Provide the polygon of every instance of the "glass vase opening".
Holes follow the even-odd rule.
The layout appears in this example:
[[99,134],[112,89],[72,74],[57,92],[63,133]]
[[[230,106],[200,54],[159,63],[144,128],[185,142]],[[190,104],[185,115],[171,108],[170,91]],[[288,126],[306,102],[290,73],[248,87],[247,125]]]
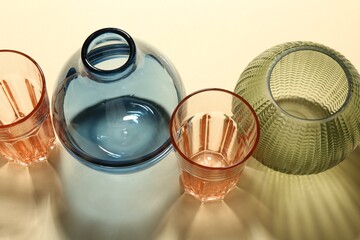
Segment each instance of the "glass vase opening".
[[[88,37],[84,43],[81,52],[82,61],[86,69],[92,73],[92,74],[105,76],[107,75],[114,76],[118,79],[127,75],[131,72],[132,68],[130,67],[134,64],[136,55],[136,48],[133,39],[125,31],[114,28],[105,28],[95,32]],[[112,77],[111,80],[115,80]]]
[[331,54],[315,48],[305,47],[291,49],[282,53],[275,60],[270,68],[268,75],[268,84],[271,96],[275,103],[284,113],[297,119],[314,121],[317,120],[323,120],[331,118],[345,106],[350,92],[350,83],[348,77],[349,75],[341,64],[341,61]]

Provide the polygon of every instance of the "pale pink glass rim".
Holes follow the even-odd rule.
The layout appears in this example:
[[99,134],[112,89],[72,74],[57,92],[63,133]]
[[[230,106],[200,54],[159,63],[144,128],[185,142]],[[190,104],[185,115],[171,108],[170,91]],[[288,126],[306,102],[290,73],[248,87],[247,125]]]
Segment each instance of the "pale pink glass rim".
[[0,129],[4,129],[15,126],[24,122],[31,118],[37,112],[41,105],[41,104],[44,100],[46,93],[46,85],[44,73],[38,63],[32,58],[26,54],[16,50],[6,49],[0,49],[0,54],[3,53],[12,53],[20,55],[31,61],[39,71],[42,83],[42,87],[41,94],[39,101],[38,101],[36,106],[32,109],[32,111],[24,117],[12,123],[8,124],[0,125]]
[[[203,169],[210,170],[225,170],[234,168],[240,165],[246,161],[248,160],[248,159],[252,154],[254,152],[259,141],[260,135],[260,124],[257,115],[255,111],[249,103],[242,97],[235,93],[228,90],[223,89],[219,88],[205,88],[194,92],[185,97],[177,106],[174,110],[171,117],[170,122],[170,137],[172,144],[175,149],[181,156],[184,159],[191,164]],[[174,119],[180,107],[190,98],[195,95],[205,92],[209,92],[212,91],[224,92],[225,93],[230,94],[237,98],[247,106],[251,112],[254,118],[256,127],[256,137],[255,142],[252,148],[249,152],[244,158],[243,160],[233,165],[225,167],[210,167],[199,164],[192,161],[179,149],[173,136],[172,131],[174,123]]]

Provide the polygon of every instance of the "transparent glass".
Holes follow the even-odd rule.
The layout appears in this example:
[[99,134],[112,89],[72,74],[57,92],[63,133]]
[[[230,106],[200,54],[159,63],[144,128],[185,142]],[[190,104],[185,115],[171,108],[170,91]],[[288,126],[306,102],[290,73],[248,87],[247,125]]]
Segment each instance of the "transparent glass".
[[293,174],[311,174],[324,171],[338,164],[350,154],[358,144],[360,131],[360,107],[359,103],[360,85],[360,77],[353,65],[339,53],[323,45],[310,42],[291,42],[276,46],[264,52],[252,61],[243,72],[235,88],[235,92],[244,97],[253,106],[259,117],[262,131],[258,147],[254,153],[254,157],[266,166],[282,172]]
[[229,191],[234,187],[240,176],[245,166],[246,161],[254,150],[257,144],[259,136],[259,123],[256,114],[249,104],[241,97],[229,91],[221,89],[204,89],[187,96],[175,109],[171,118],[170,127],[171,139],[175,149],[181,171],[181,179],[186,193],[190,194],[202,201],[220,200],[224,198]]
[[53,95],[53,110],[54,128],[61,142],[70,153],[83,163],[97,170],[109,172],[128,172],[143,169],[161,160],[172,148],[169,137],[169,124],[171,112],[185,95],[184,87],[177,72],[169,60],[153,48],[140,41],[135,41],[125,31],[114,28],[105,28],[95,32],[88,37],[79,51],[66,63],[57,83],[57,86]]
[[49,153],[55,144],[55,137],[51,122],[48,96],[46,90],[45,78],[42,71],[37,63],[31,58],[23,53],[12,50],[0,50],[0,122],[0,155],[7,160],[21,165],[28,166],[32,163],[46,159]]

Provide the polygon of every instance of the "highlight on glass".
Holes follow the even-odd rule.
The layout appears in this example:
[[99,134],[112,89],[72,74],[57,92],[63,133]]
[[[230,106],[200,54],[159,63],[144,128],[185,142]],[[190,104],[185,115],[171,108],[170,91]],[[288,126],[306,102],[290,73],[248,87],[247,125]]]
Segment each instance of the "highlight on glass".
[[0,50],[0,147],[0,153],[1,157],[9,161],[29,167],[31,163],[47,159],[48,155],[55,144],[55,136],[53,131],[51,122],[48,96],[46,90],[45,77],[40,67],[32,58],[25,54],[14,50]]
[[252,108],[243,98],[236,94],[224,89],[213,88],[211,89],[204,89],[191,94],[182,100],[173,112],[170,122],[170,134],[172,143],[175,149],[176,154],[181,171],[180,176],[186,193],[191,194],[203,202],[215,200],[222,200],[226,195],[236,184],[246,164],[246,160],[250,157],[258,142],[260,132],[259,123],[255,112]]

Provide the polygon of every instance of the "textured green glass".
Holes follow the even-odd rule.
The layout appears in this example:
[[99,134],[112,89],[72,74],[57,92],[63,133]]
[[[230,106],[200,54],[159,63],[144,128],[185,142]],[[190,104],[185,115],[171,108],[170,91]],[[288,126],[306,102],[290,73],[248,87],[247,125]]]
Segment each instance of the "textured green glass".
[[338,164],[352,152],[358,144],[360,132],[360,78],[359,74],[352,64],[339,53],[323,45],[310,42],[291,42],[278,45],[264,52],[250,62],[240,77],[235,88],[235,92],[243,97],[252,105],[259,117],[261,130],[260,140],[256,150],[253,155],[258,161],[271,168],[282,172],[294,174],[310,174],[324,171]]

